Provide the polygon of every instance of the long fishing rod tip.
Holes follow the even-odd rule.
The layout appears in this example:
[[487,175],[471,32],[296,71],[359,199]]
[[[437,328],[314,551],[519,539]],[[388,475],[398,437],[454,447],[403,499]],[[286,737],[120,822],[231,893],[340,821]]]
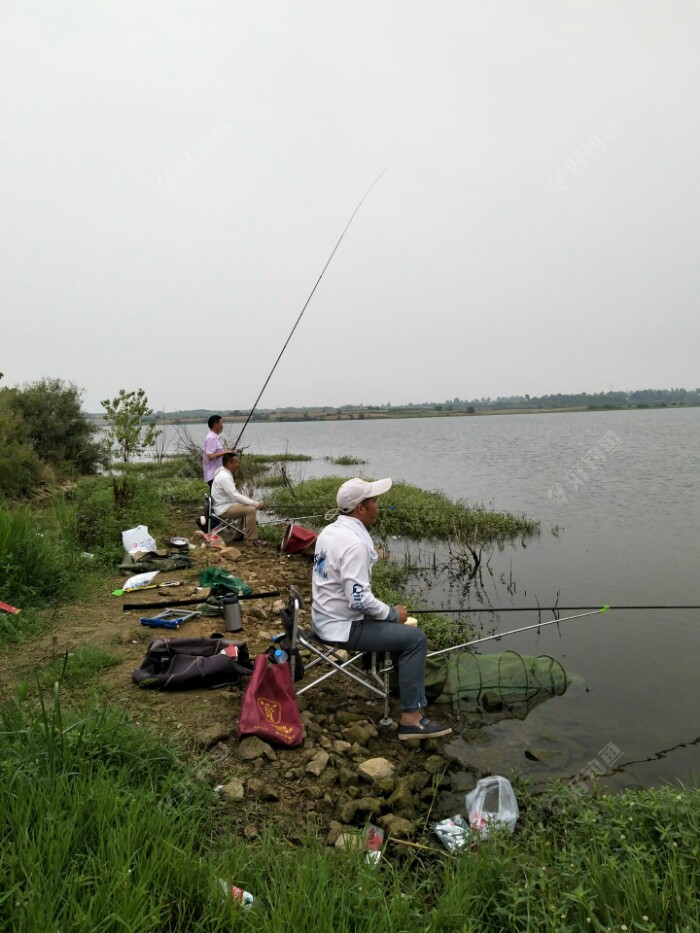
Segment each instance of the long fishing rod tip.
[[605,604],[599,611],[601,613],[603,613],[609,610],[610,609],[610,605]]

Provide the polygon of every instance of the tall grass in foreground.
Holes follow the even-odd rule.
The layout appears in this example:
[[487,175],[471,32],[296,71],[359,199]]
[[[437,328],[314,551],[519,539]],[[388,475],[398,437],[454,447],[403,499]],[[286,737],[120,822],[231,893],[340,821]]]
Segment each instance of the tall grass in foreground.
[[[612,797],[582,795],[570,787],[555,788],[537,798],[520,789],[522,816],[516,833],[482,841],[455,858],[415,852],[389,843],[378,867],[365,864],[360,853],[328,849],[311,829],[301,841],[270,822],[258,839],[244,843],[245,801],[225,806],[175,753],[125,719],[122,713],[99,709],[77,716],[62,710],[57,689],[32,708],[21,695],[0,712],[0,839],[0,930],[27,933],[39,931],[222,931],[231,929],[341,931],[553,931],[696,931],[700,922],[698,867],[699,791],[667,788]],[[220,894],[220,878],[249,889],[256,898],[257,908],[240,912]],[[429,834],[422,842],[437,849],[438,842]]]

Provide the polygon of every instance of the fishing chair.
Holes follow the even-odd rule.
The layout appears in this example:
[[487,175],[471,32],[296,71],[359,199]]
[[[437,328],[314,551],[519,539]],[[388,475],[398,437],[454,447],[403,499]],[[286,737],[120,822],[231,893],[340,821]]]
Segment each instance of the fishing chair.
[[216,533],[218,535],[228,531],[232,532],[234,536],[234,540],[244,540],[247,536],[245,528],[245,521],[244,517],[239,517],[231,519],[226,519],[214,514],[213,497],[208,493],[204,495],[203,506],[203,514],[204,522],[203,529],[206,534]]
[[[386,652],[380,664],[376,653],[369,654],[370,666],[368,671],[363,665],[367,652],[349,651],[344,643],[327,642],[319,637],[312,628],[306,629],[300,623],[299,614],[304,605],[302,597],[294,587],[290,587],[290,592],[285,609],[281,612],[284,628],[291,647],[289,653],[292,682],[319,665],[330,668],[297,691],[297,697],[335,675],[343,675],[384,700],[384,714],[379,724],[389,726],[393,721],[389,714],[389,678],[393,666],[390,654]],[[299,675],[295,669],[298,662],[294,648],[305,651],[312,655],[312,660],[305,664],[303,674]]]

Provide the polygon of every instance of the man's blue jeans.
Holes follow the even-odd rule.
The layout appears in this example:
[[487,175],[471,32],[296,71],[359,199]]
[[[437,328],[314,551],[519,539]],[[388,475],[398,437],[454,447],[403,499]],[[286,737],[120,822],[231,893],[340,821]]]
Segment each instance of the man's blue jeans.
[[354,621],[346,646],[351,649],[369,652],[398,654],[400,703],[402,711],[410,711],[425,707],[427,703],[425,692],[425,664],[427,653],[427,637],[421,629],[394,622],[379,621],[367,616],[362,620]]

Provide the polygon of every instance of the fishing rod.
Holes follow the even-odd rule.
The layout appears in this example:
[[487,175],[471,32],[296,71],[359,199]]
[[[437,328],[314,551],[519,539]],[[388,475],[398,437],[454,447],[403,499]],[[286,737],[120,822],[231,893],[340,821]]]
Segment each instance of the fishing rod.
[[[433,614],[455,614],[519,612],[533,611],[544,612],[572,611],[579,609],[585,609],[592,610],[597,608],[593,606],[565,606],[543,607],[536,606],[532,607],[471,608],[467,607],[449,609],[445,608],[437,609],[414,609],[408,610],[410,615]],[[610,605],[606,608],[617,610],[696,610],[700,609],[700,605],[630,605],[624,606]]]
[[564,622],[596,614],[607,612],[611,607],[606,605],[591,611],[582,613],[560,619],[555,619],[547,622],[543,622],[509,631],[476,639],[465,643],[429,653],[427,657],[433,657],[488,641],[498,639],[518,633],[534,629],[539,629],[545,626]]
[[[126,603],[122,607],[124,612],[135,610],[149,609],[158,607],[162,608],[165,604],[162,600],[158,602]],[[199,596],[201,597],[176,600],[169,600],[167,604],[168,608],[200,604],[206,602],[207,596]],[[239,601],[257,599],[272,598],[281,595],[280,591],[276,590],[237,596]]]
[[278,364],[319,284],[354,218],[359,210],[362,204],[373,188],[387,170],[385,168],[372,183],[362,197],[341,234],[319,276],[291,330],[255,402],[232,448],[237,448],[245,430]]

